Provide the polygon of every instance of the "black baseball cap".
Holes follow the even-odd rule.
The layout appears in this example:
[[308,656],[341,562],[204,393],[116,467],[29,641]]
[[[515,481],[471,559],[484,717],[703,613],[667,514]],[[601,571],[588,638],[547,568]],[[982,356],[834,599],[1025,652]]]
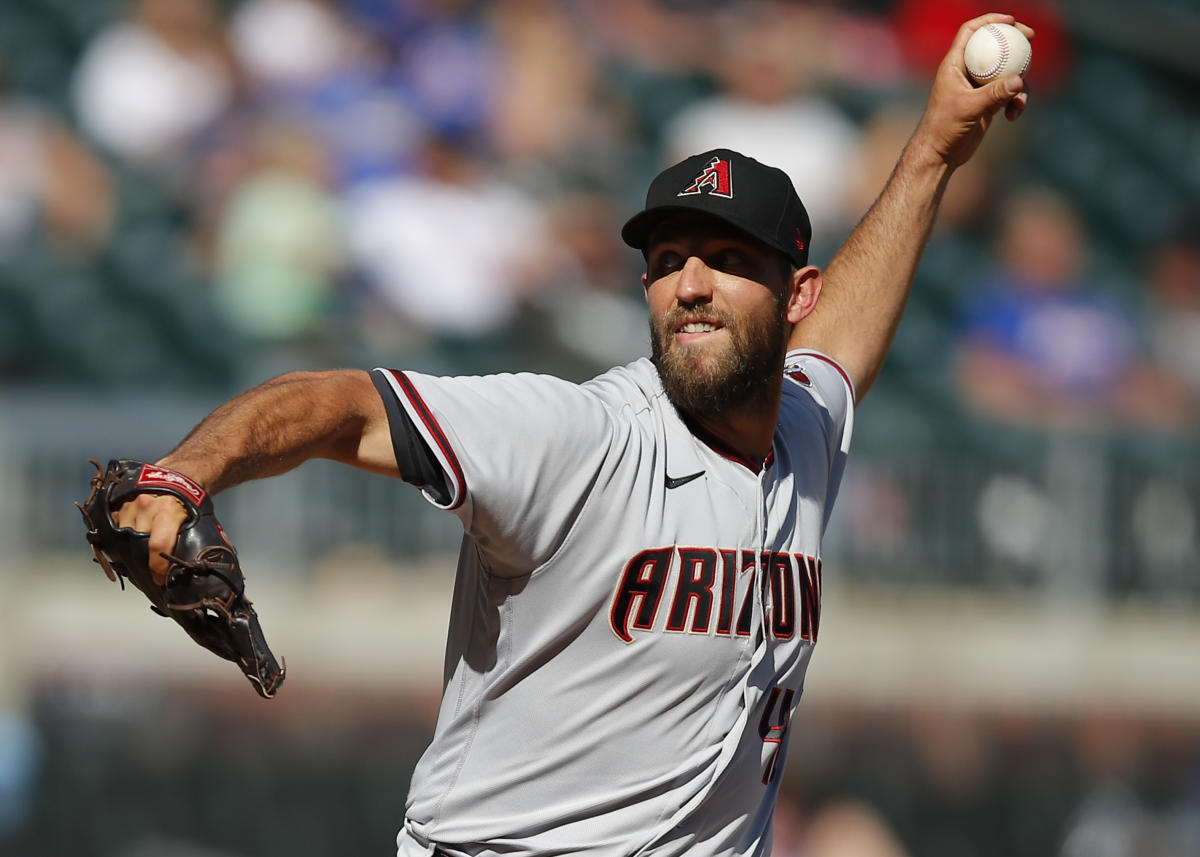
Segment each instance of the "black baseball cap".
[[662,171],[650,184],[644,209],[626,222],[620,234],[627,245],[645,252],[652,232],[661,221],[674,214],[689,211],[700,211],[726,222],[783,253],[799,268],[807,265],[812,223],[788,176],[784,171],[729,149],[714,149],[690,157]]

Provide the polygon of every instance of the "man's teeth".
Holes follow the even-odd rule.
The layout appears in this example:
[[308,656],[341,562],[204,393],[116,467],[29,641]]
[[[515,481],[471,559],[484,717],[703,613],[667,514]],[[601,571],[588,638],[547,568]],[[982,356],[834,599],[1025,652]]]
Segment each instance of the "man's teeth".
[[711,332],[717,330],[716,325],[710,323],[698,322],[693,322],[682,325],[681,332],[688,333],[694,333]]

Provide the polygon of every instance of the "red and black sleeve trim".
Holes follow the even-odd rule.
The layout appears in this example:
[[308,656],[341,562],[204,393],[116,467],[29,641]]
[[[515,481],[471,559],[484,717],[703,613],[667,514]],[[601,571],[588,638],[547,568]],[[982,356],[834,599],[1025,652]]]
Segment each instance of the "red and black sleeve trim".
[[845,382],[850,393],[852,403],[856,401],[856,392],[854,384],[844,367],[834,359],[818,351],[800,350],[792,353],[814,358],[822,361],[833,367],[839,374]]
[[[392,443],[401,479],[425,490],[437,504],[452,509],[463,503],[465,483],[461,467],[437,420],[405,374],[392,370],[377,370],[369,374],[382,400],[388,417]],[[442,454],[445,466],[437,456],[399,398],[401,393],[405,396]]]

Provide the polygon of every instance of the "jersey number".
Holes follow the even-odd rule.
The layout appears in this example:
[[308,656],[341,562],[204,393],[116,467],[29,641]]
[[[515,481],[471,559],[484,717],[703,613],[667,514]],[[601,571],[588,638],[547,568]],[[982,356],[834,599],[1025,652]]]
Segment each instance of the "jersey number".
[[[780,702],[781,690],[777,685],[772,690],[766,707],[759,724],[759,733],[764,743],[775,745],[771,750],[762,779],[764,785],[771,783],[777,775],[781,745],[790,723],[790,715],[795,694],[794,690],[789,689],[782,691],[782,706]],[[778,718],[774,717],[778,706]]]

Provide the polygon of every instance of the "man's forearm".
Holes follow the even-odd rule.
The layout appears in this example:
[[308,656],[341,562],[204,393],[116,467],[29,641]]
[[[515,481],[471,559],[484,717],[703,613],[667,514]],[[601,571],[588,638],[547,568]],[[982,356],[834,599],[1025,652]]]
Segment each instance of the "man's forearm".
[[[929,237],[940,202],[952,170],[914,137],[901,155],[883,191],[826,268],[820,301],[815,309],[812,327],[823,325],[833,334],[856,337],[855,347],[838,349],[861,397],[875,380],[891,343],[910,292],[916,268]],[[805,325],[799,326],[793,336],[793,345],[805,344]]]
[[281,474],[312,458],[331,458],[357,464],[369,421],[383,410],[366,373],[349,371],[313,373],[292,373],[275,378],[228,401],[210,414],[159,464],[183,472],[214,493],[245,481]]
[[827,267],[815,309],[798,323],[788,345],[820,349],[839,360],[851,375],[860,399],[878,375],[908,297],[917,265],[928,239],[944,192],[953,170],[973,156],[994,118],[1001,110],[1010,121],[1019,117],[1027,102],[1023,79],[1015,74],[976,88],[967,77],[963,57],[966,42],[976,30],[991,23],[1015,24],[1030,39],[1034,32],[1005,14],[987,13],[963,24],[936,72],[924,114],[880,196]]

